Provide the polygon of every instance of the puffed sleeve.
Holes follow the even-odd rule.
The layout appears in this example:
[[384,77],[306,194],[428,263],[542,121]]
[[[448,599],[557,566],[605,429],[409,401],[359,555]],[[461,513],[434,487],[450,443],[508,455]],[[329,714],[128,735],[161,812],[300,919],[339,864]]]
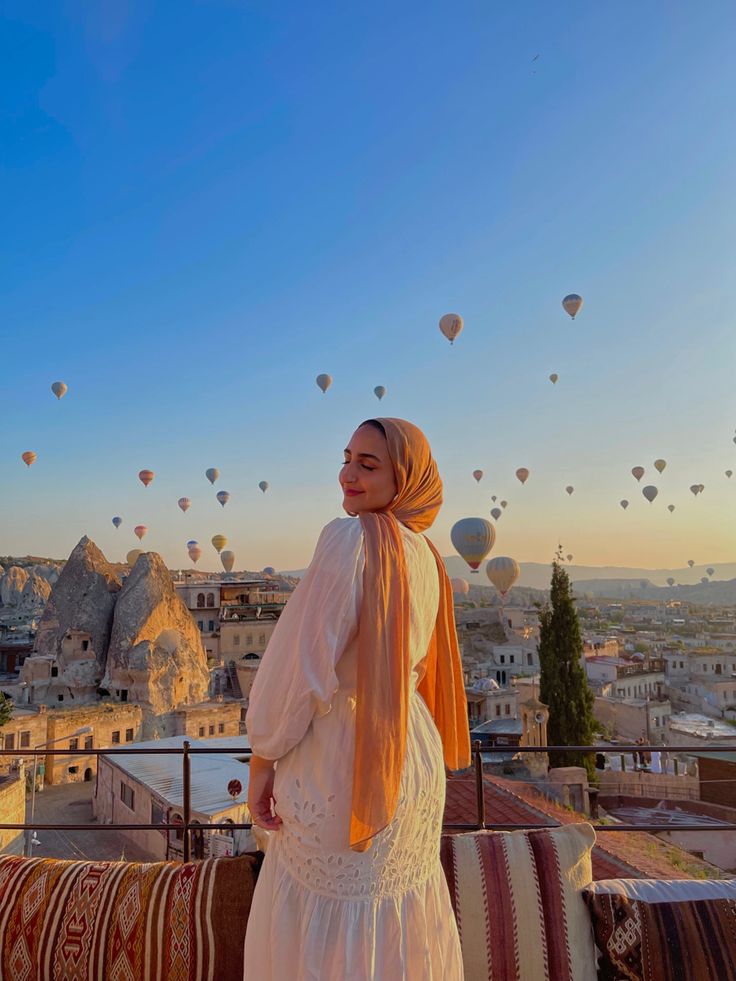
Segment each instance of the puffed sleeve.
[[364,558],[362,526],[358,518],[339,518],[326,525],[321,534],[310,566],[287,603],[267,646],[252,687],[246,721],[246,730],[254,754],[274,761],[283,756],[303,738],[313,718],[329,711],[331,700],[338,686],[336,666],[342,654],[356,636],[362,591],[362,577]]

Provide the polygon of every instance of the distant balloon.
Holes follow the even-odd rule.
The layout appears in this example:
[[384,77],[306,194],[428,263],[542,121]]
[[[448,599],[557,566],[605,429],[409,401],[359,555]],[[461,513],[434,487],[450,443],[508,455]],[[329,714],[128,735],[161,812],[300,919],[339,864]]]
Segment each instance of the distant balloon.
[[675,578],[671,577],[668,577],[666,581],[667,581],[667,583],[671,588],[675,583]]
[[230,493],[224,490],[222,490],[217,492],[216,497],[221,506],[224,507],[230,499]]
[[177,502],[179,507],[184,513],[190,508],[191,504],[191,500],[187,497],[182,497]]
[[701,489],[699,485],[694,484],[690,486],[690,490],[693,495],[696,496],[699,494]]
[[562,301],[563,307],[573,320],[583,305],[583,300],[580,295],[573,293],[565,296]]
[[198,546],[198,541],[196,540],[190,540],[186,543],[188,549],[194,546]]
[[258,485],[260,490],[264,493],[268,490],[270,484],[266,481],[260,481]]
[[116,529],[119,528],[122,523],[123,519],[118,516],[116,516],[112,518],[112,522]]
[[151,483],[155,475],[153,471],[149,469],[145,469],[140,471],[138,475],[140,480],[146,488]]
[[644,468],[640,466],[635,466],[631,471],[632,475],[636,478],[637,482],[640,481],[645,472]]
[[470,587],[468,581],[459,577],[451,579],[451,584],[454,594],[459,595],[468,595]]
[[137,560],[144,552],[140,549],[133,549],[127,553],[126,561],[129,566],[134,566]]
[[731,478],[733,474],[733,471],[729,469],[725,471],[725,474],[727,478]]
[[212,544],[219,553],[224,549],[227,544],[227,538],[223,535],[219,534],[212,537],[211,542]]
[[517,562],[512,558],[505,556],[499,556],[490,560],[486,566],[486,574],[491,583],[496,587],[502,598],[505,598],[508,592],[517,580],[520,574],[520,568]]
[[329,388],[332,384],[333,379],[330,375],[325,373],[322,373],[316,376],[316,383],[323,393],[324,394]]
[[37,454],[32,451],[26,451],[22,453],[21,458],[29,468],[37,459]]
[[698,484],[699,489],[699,493],[702,493],[704,490],[704,484],[700,484],[699,486]]
[[221,552],[220,556],[223,567],[226,573],[230,573],[234,567],[235,559],[235,553],[229,549]]
[[565,489],[568,495],[572,495],[574,491],[574,487],[572,485],[568,485]]
[[711,567],[710,567],[706,569],[706,572],[709,577],[711,577],[714,575],[715,569]]
[[453,344],[456,339],[463,329],[464,323],[463,318],[458,314],[450,314],[443,315],[439,322],[439,327],[444,336]]
[[192,562],[196,564],[201,556],[202,554],[202,549],[196,543],[188,548],[188,554]]
[[60,381],[55,381],[57,382],[52,383],[51,388],[52,393],[57,397],[57,400],[60,400],[68,390],[68,386],[64,382]]
[[494,520],[498,520],[503,513],[501,509],[497,507],[491,509],[490,513]]
[[530,471],[526,468],[520,468],[516,470],[516,476],[521,483],[524,484],[530,475]]
[[212,485],[215,483],[219,477],[219,470],[213,467],[207,469],[205,473],[206,477]]
[[508,503],[507,501],[503,500],[500,503],[501,508],[505,509],[507,507]]
[[710,581],[709,580],[707,576],[703,576],[705,577],[701,577],[700,582],[704,584],[706,584]]
[[693,567],[695,563],[694,560],[691,559],[687,561],[688,566],[691,568]]
[[655,486],[651,485],[647,485],[642,490],[642,494],[651,504],[658,495],[658,490]]
[[469,517],[460,520],[454,524],[451,530],[451,540],[455,549],[468,564],[475,574],[481,563],[494,546],[496,535],[494,526],[484,518]]
[[557,373],[553,373],[549,375],[549,380],[552,382],[553,386],[557,382],[559,377]]
[[134,528],[134,533],[141,541],[147,533],[148,529],[146,525],[139,525]]
[[568,562],[570,562],[573,560],[573,556],[572,554],[568,554],[566,557]]
[[497,497],[496,495],[492,495],[491,500],[495,503],[497,499]]
[[619,502],[621,507],[625,510],[629,505],[629,501],[625,499],[624,499]]
[[483,471],[478,469],[477,469],[472,472],[472,475],[477,482],[480,482],[483,476]]
[[374,393],[379,401],[387,394],[387,390],[384,385],[379,385],[374,388]]
[[270,566],[266,566],[262,571],[262,573],[266,575],[271,576],[275,575],[275,568]]
[[667,466],[665,459],[658,459],[654,461],[654,466],[657,471],[661,474]]
[[675,505],[671,504],[669,506],[668,504],[668,509],[670,512],[670,513],[674,512],[675,508]]

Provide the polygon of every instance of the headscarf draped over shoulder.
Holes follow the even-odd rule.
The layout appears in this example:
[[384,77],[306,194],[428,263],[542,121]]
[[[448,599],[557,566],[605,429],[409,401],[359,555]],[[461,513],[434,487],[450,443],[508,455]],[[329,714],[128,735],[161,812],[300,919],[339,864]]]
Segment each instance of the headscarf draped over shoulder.
[[[442,504],[442,483],[427,440],[419,428],[401,418],[377,418],[385,433],[399,493],[386,510],[360,513],[365,538],[365,563],[358,645],[356,739],[350,834],[350,847],[358,852],[369,848],[373,837],[389,824],[396,810],[406,749],[411,674],[409,585],[399,522],[414,532],[422,532],[431,526]],[[423,675],[418,688],[434,719],[442,739],[445,764],[454,771],[470,764],[470,743],[462,668],[454,618],[452,587],[440,554],[427,538],[438,568],[440,592],[436,624],[422,667]]]

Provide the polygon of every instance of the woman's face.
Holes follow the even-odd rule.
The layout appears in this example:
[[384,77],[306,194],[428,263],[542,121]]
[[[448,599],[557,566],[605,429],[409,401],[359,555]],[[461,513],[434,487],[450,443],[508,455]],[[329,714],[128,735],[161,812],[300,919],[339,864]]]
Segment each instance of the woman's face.
[[361,426],[355,432],[345,450],[345,462],[339,474],[339,481],[344,493],[343,506],[346,511],[353,514],[384,509],[392,502],[397,493],[397,487],[393,466],[389,456],[386,438],[381,431],[372,426]]

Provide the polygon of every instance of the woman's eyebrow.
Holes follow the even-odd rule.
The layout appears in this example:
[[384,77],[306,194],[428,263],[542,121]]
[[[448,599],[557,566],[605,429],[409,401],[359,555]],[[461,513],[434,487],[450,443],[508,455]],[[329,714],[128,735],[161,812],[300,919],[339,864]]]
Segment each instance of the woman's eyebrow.
[[[381,462],[380,458],[372,454],[368,453],[360,453],[356,455],[360,458],[368,458],[374,460],[379,463]],[[344,453],[348,455],[352,455],[350,449],[345,449]]]

